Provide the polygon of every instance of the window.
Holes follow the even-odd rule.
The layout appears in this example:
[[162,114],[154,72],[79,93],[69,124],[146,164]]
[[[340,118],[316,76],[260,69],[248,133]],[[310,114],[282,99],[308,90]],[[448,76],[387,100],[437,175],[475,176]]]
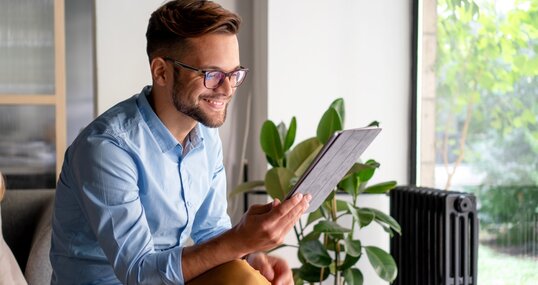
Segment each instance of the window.
[[416,172],[413,177],[418,185],[454,190],[473,192],[478,198],[480,225],[479,267],[478,284],[530,284],[538,279],[538,148],[538,0],[426,0],[418,2],[421,10],[417,27],[418,44],[417,63],[417,127]]

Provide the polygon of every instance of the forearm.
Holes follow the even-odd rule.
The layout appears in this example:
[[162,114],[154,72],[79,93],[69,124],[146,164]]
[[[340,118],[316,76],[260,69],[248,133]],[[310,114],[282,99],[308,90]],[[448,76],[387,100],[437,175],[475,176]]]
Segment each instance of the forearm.
[[300,195],[295,195],[293,199],[289,199],[282,203],[277,200],[264,205],[252,205],[242,218],[240,222],[231,229],[223,234],[204,243],[183,249],[181,265],[181,269],[183,273],[183,277],[186,282],[210,269],[222,264],[242,257],[253,252],[271,249],[281,244],[285,236],[308,207],[308,203],[311,198],[309,195],[304,198]]
[[206,242],[188,247],[183,248],[181,267],[183,274],[184,281],[186,282],[211,269],[217,266],[233,260],[238,259],[250,253],[248,249],[240,244],[241,243],[234,228]]

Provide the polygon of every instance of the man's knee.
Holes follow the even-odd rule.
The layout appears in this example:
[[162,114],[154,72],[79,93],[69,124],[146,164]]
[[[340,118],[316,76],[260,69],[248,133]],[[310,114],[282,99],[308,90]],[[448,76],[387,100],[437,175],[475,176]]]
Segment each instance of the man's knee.
[[225,285],[235,285],[239,284],[252,285],[271,285],[258,271],[254,269],[244,260],[234,260],[232,261],[218,266],[204,273],[186,284],[189,285],[202,285],[206,284]]

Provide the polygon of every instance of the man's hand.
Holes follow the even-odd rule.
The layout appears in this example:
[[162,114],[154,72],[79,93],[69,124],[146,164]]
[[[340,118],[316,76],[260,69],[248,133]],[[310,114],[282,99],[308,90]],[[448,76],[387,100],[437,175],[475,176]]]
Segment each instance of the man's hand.
[[278,257],[268,255],[261,253],[254,253],[247,256],[247,261],[253,268],[257,270],[273,285],[293,285],[293,275],[291,270],[285,260]]
[[[252,253],[271,249],[281,244],[285,237],[301,216],[309,208],[310,195],[295,194],[291,199],[281,202],[277,199],[271,203],[251,206],[236,226],[221,235],[203,243],[184,248],[182,252],[182,269],[184,280],[188,281],[206,271],[219,265]],[[276,281],[283,280],[289,280],[286,273],[289,269],[284,261],[273,257],[267,257],[268,264],[272,264],[270,271],[263,269],[266,274],[273,274],[273,279],[266,275],[267,279]],[[275,284],[288,284],[283,281]]]
[[311,195],[304,196],[300,193],[295,195],[290,199],[280,202],[277,198],[271,203],[263,205],[255,205],[251,206],[236,226],[231,230],[236,238],[236,242],[235,247],[237,251],[243,253],[244,255],[259,251],[263,251],[271,249],[281,244],[285,237],[301,216],[308,208]]

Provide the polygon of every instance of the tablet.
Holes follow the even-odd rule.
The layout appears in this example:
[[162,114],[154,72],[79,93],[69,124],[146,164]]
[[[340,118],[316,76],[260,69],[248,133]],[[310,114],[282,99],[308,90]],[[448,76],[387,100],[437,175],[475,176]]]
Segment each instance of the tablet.
[[371,143],[381,130],[379,127],[367,127],[340,131],[333,134],[314,159],[310,165],[287,195],[286,200],[296,193],[309,194],[312,196],[309,207],[305,213],[309,213],[317,210],[327,197],[349,170],[358,160],[360,156]]

